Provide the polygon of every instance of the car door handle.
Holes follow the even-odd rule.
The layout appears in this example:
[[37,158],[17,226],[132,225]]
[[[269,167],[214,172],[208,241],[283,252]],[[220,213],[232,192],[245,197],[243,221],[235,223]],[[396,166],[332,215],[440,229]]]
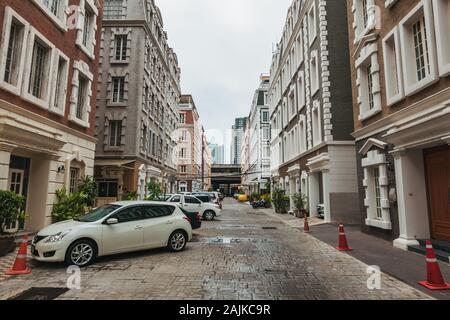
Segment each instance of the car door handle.
[[175,223],[173,221],[169,221],[165,223],[169,225]]
[[141,226],[137,226],[136,225],[135,230],[139,230],[144,228]]

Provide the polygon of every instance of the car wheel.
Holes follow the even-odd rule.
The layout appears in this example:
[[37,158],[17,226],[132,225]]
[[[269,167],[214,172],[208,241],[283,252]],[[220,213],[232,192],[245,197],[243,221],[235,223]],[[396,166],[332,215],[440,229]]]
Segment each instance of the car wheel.
[[215,216],[215,213],[213,211],[209,210],[205,212],[203,216],[205,220],[210,221],[214,220]]
[[80,267],[84,267],[92,264],[95,260],[97,256],[97,250],[95,245],[92,241],[88,240],[79,240],[70,245],[66,253],[65,261],[67,265],[74,265]]
[[173,232],[170,237],[168,243],[168,247],[170,251],[174,252],[178,252],[183,251],[187,243],[187,236],[185,232],[183,231],[179,230],[174,232]]

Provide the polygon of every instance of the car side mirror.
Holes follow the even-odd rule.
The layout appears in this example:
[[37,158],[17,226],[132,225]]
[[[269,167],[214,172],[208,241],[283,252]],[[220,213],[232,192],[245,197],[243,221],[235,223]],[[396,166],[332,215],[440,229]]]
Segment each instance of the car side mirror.
[[106,223],[108,225],[114,225],[119,223],[117,222],[119,222],[117,218],[111,218],[107,220]]

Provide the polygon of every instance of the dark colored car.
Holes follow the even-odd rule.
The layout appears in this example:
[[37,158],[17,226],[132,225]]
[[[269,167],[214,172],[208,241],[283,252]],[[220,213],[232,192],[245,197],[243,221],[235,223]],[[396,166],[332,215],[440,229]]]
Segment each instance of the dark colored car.
[[180,208],[184,214],[188,217],[190,223],[193,230],[199,229],[200,228],[202,223],[201,220],[201,214],[198,212],[189,212],[184,209],[180,207]]

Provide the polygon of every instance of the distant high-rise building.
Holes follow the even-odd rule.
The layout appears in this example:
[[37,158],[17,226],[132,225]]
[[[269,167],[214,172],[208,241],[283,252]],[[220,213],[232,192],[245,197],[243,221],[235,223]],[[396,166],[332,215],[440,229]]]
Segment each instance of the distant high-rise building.
[[231,156],[231,164],[240,164],[241,162],[241,156],[242,140],[244,136],[247,120],[246,116],[242,118],[237,118],[235,119],[235,123],[232,127],[232,133]]
[[224,156],[224,147],[223,145],[213,144],[209,144],[209,147],[211,151],[212,163],[213,164],[224,164],[225,157]]

